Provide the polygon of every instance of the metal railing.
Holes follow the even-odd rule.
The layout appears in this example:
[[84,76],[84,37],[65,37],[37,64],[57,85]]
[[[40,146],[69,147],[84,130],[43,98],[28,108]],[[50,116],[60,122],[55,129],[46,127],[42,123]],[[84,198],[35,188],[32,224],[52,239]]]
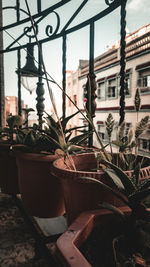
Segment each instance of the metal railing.
[[[62,41],[62,77],[63,75],[62,86],[63,91],[62,94],[63,104],[62,109],[63,113],[63,117],[65,117],[66,103],[66,69],[67,47],[67,36],[71,33],[79,30],[89,25],[89,67],[88,71],[86,87],[87,93],[87,99],[86,106],[92,117],[96,116],[95,115],[96,103],[96,96],[95,92],[96,90],[96,86],[94,70],[94,46],[95,24],[96,21],[100,20],[115,10],[120,7],[120,124],[124,121],[125,113],[124,111],[125,107],[125,97],[124,93],[125,81],[125,62],[126,52],[125,54],[126,43],[125,39],[126,35],[126,6],[127,0],[103,0],[106,6],[104,10],[100,11],[98,10],[97,14],[92,17],[81,22],[76,25],[71,27],[71,24],[88,2],[88,0],[83,0],[76,10],[71,16],[68,20],[65,25],[61,25],[60,21],[60,16],[57,10],[59,8],[63,9],[65,5],[74,0],[63,0],[51,6],[44,10],[42,10],[42,0],[37,0],[37,5],[35,13],[32,17],[35,26],[37,30],[37,37],[38,35],[38,29],[42,21],[52,13],[56,16],[57,24],[56,22],[55,30],[51,25],[47,25],[45,28],[46,37],[38,40],[42,50],[42,44],[60,38]],[[17,37],[5,48],[0,50],[0,54],[9,53],[13,51],[17,51],[18,62],[17,63],[17,69],[19,70],[21,67],[21,54],[22,50],[27,48],[27,44],[20,45],[20,41],[24,36],[28,36],[32,40],[32,45],[37,46],[37,43],[34,38],[31,34],[32,26],[24,27],[25,23],[30,23],[31,18],[26,10],[22,9],[20,0],[16,0],[16,6],[7,6],[3,7],[3,12],[8,9],[13,9],[16,14],[16,22],[0,27],[0,32],[6,32],[11,29],[18,26],[22,26],[22,33]],[[37,113],[39,117],[39,123],[41,122],[44,110],[44,103],[43,105],[44,97],[44,90],[39,85],[39,90],[37,90]],[[21,115],[21,82],[20,73],[18,70],[18,102],[19,112]],[[91,134],[89,141],[89,145],[92,146],[93,141],[93,137]],[[27,17],[22,20],[20,15],[22,12]],[[39,65],[39,69],[41,70],[41,65],[40,54],[38,61]],[[42,79],[43,78],[39,77],[39,84],[42,84]],[[89,131],[91,130],[89,126]]]

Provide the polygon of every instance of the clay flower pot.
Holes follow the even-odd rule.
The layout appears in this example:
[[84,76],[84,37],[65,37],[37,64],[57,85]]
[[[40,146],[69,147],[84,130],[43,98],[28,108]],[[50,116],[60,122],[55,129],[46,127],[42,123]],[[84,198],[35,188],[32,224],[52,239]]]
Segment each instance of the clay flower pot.
[[30,215],[42,218],[48,218],[60,216],[64,214],[65,212],[63,193],[60,181],[55,177],[51,173],[51,167],[52,163],[57,157],[53,155],[47,155],[27,153],[16,153],[17,166],[18,166],[19,185],[23,206]]
[[[58,255],[60,261],[63,262],[63,266],[74,267],[90,267],[92,266],[81,252],[79,248],[83,243],[89,236],[94,228],[99,225],[100,227],[103,225],[109,225],[109,229],[112,222],[112,220],[116,220],[116,216],[110,211],[101,209],[102,210],[91,210],[84,212],[77,217],[76,219],[63,234],[59,237],[57,241]],[[127,207],[121,207],[119,208],[123,213],[127,214],[130,213],[130,209]],[[100,263],[99,267],[103,266]]]
[[[68,222],[68,225],[71,224],[74,219],[81,213],[86,210],[95,209],[99,208],[99,204],[103,202],[108,202],[116,206],[121,206],[125,204],[120,200],[110,193],[105,191],[98,186],[94,183],[85,181],[79,181],[79,178],[84,177],[91,177],[99,180],[108,185],[112,187],[118,192],[119,192],[116,187],[111,180],[104,172],[98,172],[91,170],[96,169],[96,161],[94,153],[82,153],[84,154],[79,154],[72,157],[76,167],[76,170],[72,170],[70,162],[68,159],[66,161],[62,158],[56,160],[53,164],[53,174],[57,176],[61,180],[63,188],[65,201],[67,218]],[[150,177],[150,166],[147,168],[141,169],[141,179],[145,179]],[[130,177],[132,171],[127,171],[127,173]]]
[[15,195],[18,193],[19,193],[18,180],[18,173],[15,156],[11,153],[9,144],[1,144],[0,147],[0,183],[1,191],[4,193],[8,194]]

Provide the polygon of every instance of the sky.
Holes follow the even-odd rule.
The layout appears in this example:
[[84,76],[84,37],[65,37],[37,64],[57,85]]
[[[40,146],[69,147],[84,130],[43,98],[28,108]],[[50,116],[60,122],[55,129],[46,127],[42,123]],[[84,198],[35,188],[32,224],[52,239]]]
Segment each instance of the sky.
[[[94,53],[95,57],[101,54],[117,41],[120,39],[120,8],[117,8],[115,11],[95,23],[95,49]],[[67,36],[67,70],[77,70],[79,63],[79,59],[88,59],[89,55],[89,27],[86,27],[76,32],[72,33]],[[131,33],[135,31],[139,28],[149,23],[150,23],[150,0],[127,0],[127,25],[126,27],[127,33]],[[47,72],[61,85],[62,77],[62,39],[58,39],[44,44],[43,47],[43,57]],[[4,57],[5,66],[4,64],[5,80],[5,95],[17,95],[17,76],[15,72],[17,67],[17,59],[16,52],[6,53]],[[89,0],[86,5],[70,26],[73,26],[95,15],[107,7],[104,0]],[[71,0],[70,2],[57,10],[57,11],[60,16],[60,29],[64,25],[82,2],[82,0]],[[55,14],[51,14],[44,20],[39,28],[38,38],[45,38],[45,28],[47,24],[52,25],[55,29],[56,22],[56,18]],[[28,91],[22,87],[22,98],[28,106],[35,108],[36,104],[36,92],[34,91],[31,96]],[[15,19],[15,15],[13,10],[5,10],[3,14],[4,25],[11,24]],[[51,84],[58,106],[59,111],[61,114],[61,92],[59,88]],[[51,111],[51,105],[46,84],[44,84],[45,94],[45,107],[47,111]],[[16,27],[13,29],[9,30],[9,32],[15,40],[23,31],[22,27]],[[48,0],[46,1],[42,1],[42,8],[44,9],[60,1]],[[6,47],[12,40],[8,34],[4,33],[4,47]],[[35,0],[28,1],[31,12],[33,15],[35,12]],[[25,62],[26,52],[22,51],[21,55],[22,67],[24,66]],[[3,0],[3,6],[7,6],[10,5],[10,0]],[[22,45],[28,41],[27,37],[19,41]],[[26,9],[25,1],[21,0],[21,8]],[[11,6],[15,5],[15,0],[11,0]],[[37,49],[35,49],[35,58],[37,61]]]

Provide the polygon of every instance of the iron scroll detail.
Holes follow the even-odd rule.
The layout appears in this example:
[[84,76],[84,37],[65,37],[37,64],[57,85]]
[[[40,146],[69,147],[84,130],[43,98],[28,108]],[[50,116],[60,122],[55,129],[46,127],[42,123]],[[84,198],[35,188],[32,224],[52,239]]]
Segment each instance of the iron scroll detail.
[[110,6],[114,1],[115,3],[115,0],[105,0],[105,3]]
[[55,29],[53,32],[53,26],[51,25],[47,25],[45,31],[46,35],[49,37],[56,34],[58,32],[60,25],[60,17],[58,13],[54,11],[52,12],[51,11],[51,15],[53,13],[56,15],[57,20],[57,24]]
[[[36,37],[35,36],[35,34],[28,34],[31,33],[31,32],[33,28],[31,27],[25,27],[24,29],[24,33],[27,37],[32,38]],[[37,36],[38,34],[38,25],[36,24],[34,24],[35,29],[36,33]]]

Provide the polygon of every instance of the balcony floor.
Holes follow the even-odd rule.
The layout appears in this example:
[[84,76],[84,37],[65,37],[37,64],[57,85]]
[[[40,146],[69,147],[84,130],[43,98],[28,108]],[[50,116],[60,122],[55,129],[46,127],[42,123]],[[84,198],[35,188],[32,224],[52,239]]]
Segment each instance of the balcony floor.
[[[43,250],[43,246],[43,244],[40,248],[40,243],[38,243],[33,230],[30,223],[27,221],[18,205],[16,205],[15,199],[11,196],[4,194],[0,192],[0,267],[37,267],[60,266],[60,264],[57,264],[52,258],[52,262],[49,257],[45,256],[47,252]],[[45,247],[51,247],[53,243],[49,243]]]

